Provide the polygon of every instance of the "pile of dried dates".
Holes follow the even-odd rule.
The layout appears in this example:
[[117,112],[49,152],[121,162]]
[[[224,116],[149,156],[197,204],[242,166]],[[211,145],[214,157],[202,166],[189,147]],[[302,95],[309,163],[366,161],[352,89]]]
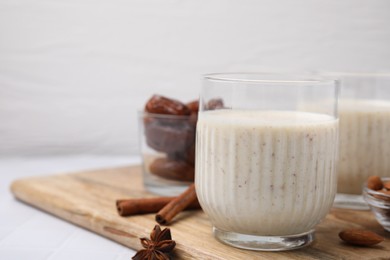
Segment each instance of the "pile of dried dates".
[[153,95],[149,100],[145,106],[144,126],[145,132],[146,142],[148,146],[156,151],[166,154],[166,157],[161,157],[154,160],[149,166],[150,173],[166,179],[189,182],[194,181],[195,147],[195,137],[197,117],[199,105],[199,101],[193,101],[189,103],[185,104],[180,101],[157,95]]
[[[199,104],[198,100],[193,101],[185,104],[177,100],[158,95],[153,95],[148,101],[145,106],[144,125],[144,132],[147,145],[154,150],[167,155],[156,159],[149,165],[149,172],[157,176],[167,179],[185,182],[192,182],[194,179],[196,125],[198,116]],[[211,110],[225,108],[222,99],[216,98],[208,101],[205,106],[205,110]]]

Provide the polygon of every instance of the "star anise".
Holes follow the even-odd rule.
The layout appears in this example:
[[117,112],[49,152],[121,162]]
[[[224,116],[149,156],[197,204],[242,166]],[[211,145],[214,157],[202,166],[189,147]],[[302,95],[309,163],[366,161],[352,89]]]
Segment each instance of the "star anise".
[[169,228],[166,228],[161,231],[160,225],[156,225],[150,235],[150,239],[146,238],[142,238],[140,239],[142,246],[146,249],[141,249],[134,255],[132,259],[137,260],[167,260],[171,259],[170,257],[170,253],[176,245],[175,241],[171,237],[171,233]]

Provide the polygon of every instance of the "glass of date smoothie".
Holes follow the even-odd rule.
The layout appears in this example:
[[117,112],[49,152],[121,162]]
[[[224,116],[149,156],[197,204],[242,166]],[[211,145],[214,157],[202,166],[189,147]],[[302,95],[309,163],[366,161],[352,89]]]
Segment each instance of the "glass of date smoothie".
[[[325,217],[332,205],[336,191],[337,180],[336,171],[338,144],[338,124],[337,109],[338,87],[337,81],[285,75],[230,73],[232,74],[209,74],[204,77],[200,101],[196,137],[195,183],[198,199],[203,209],[212,222],[214,235],[219,241],[235,247],[254,250],[277,251],[299,248],[310,244],[314,238],[314,227]],[[321,113],[307,105],[313,102],[321,106]]]
[[339,107],[340,127],[340,153],[338,171],[338,185],[335,206],[339,207],[357,209],[369,209],[366,203],[361,196],[363,185],[369,176],[374,175],[390,178],[390,74],[346,73],[322,73],[328,77],[339,78],[341,87]]

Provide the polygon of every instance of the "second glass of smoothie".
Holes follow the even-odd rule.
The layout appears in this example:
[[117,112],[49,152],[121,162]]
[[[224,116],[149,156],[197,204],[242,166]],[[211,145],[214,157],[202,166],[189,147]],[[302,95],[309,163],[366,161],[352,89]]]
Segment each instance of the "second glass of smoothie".
[[364,183],[370,175],[377,175],[383,177],[390,177],[390,140],[389,136],[390,130],[390,74],[346,73],[322,73],[327,76],[340,79],[341,88],[339,105],[340,127],[340,152],[338,172],[338,184],[337,195],[335,201],[335,206],[339,207],[357,209],[369,209],[361,196]]
[[[314,238],[314,227],[325,217],[332,205],[336,191],[337,178],[336,173],[338,142],[338,130],[337,107],[338,87],[336,81],[300,77],[265,74],[212,74],[205,76],[201,94],[196,137],[196,168],[195,181],[197,194],[201,206],[212,222],[214,236],[222,242],[236,247],[255,250],[278,251],[298,248],[310,244]],[[315,112],[318,108],[311,109],[313,103],[320,105],[322,113]]]

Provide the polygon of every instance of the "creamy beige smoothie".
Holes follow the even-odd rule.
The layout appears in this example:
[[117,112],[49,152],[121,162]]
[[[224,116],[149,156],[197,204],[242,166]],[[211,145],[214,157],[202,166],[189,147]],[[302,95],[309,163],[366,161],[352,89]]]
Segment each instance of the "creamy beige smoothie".
[[337,178],[335,173],[338,142],[338,121],[329,115],[290,111],[255,111],[217,110],[200,113],[197,128],[196,172],[195,179],[197,194],[202,207],[217,229],[245,234],[265,236],[294,235],[309,231],[324,218],[331,206],[335,195]]
[[340,158],[338,170],[338,192],[350,194],[362,194],[362,186],[369,176],[373,175],[386,176],[390,176],[390,102],[384,101],[366,101],[362,100],[358,101],[346,100],[341,99],[339,104],[340,132]]

